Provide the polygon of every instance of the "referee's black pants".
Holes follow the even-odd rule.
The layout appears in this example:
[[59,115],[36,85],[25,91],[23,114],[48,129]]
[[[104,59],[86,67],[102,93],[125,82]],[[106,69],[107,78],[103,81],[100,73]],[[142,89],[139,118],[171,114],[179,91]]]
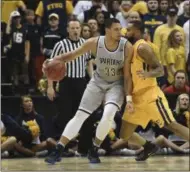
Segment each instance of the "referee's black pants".
[[59,137],[62,133],[66,125],[69,121],[69,120],[73,118],[78,108],[85,89],[87,84],[86,79],[84,78],[71,78],[65,77],[59,84],[59,97],[57,101],[58,110],[58,114],[55,118],[55,119],[54,123],[56,128],[56,136]]

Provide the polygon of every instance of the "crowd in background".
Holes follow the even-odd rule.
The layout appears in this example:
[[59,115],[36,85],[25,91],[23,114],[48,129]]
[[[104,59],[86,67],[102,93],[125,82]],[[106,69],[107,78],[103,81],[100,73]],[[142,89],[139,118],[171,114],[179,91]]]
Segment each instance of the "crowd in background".
[[[127,27],[130,22],[136,20],[143,21],[145,28],[144,39],[150,42],[155,53],[160,62],[164,67],[165,75],[157,79],[159,85],[166,94],[175,94],[180,95],[177,100],[174,110],[174,115],[177,121],[189,127],[189,114],[190,104],[189,99],[190,87],[189,83],[190,77],[189,29],[190,17],[190,2],[187,0],[128,0],[72,0],[44,0],[40,1],[24,0],[11,1],[7,0],[2,0],[1,38],[2,84],[9,83],[14,90],[11,94],[13,95],[32,94],[40,94],[45,96],[47,87],[41,68],[45,59],[50,58],[52,52],[55,44],[68,36],[67,31],[67,21],[74,19],[78,19],[81,23],[81,37],[85,39],[98,36],[105,34],[104,23],[105,19],[115,17],[120,21],[122,28],[121,33],[123,37],[127,37]],[[14,149],[18,152],[27,156],[35,156],[37,151],[46,150],[51,151],[51,147],[56,144],[57,136],[53,138],[49,138],[43,135],[43,117],[35,111],[31,97],[26,96],[21,98],[21,113],[16,120],[12,119],[7,119],[7,115],[2,115],[2,120],[8,132],[9,137],[5,139],[2,143],[8,142],[8,149]],[[134,155],[140,151],[141,147],[135,146],[131,143],[126,143],[119,139],[119,134],[122,112],[116,115],[114,127],[101,148],[105,151],[101,154],[109,154],[120,148],[120,154]],[[77,155],[85,154],[92,143],[91,136],[93,136],[97,122],[101,118],[102,112],[101,106],[87,121],[86,124],[90,128],[88,131],[79,133],[81,137],[68,146],[68,152],[65,152],[65,156],[69,156],[76,149],[79,153]],[[188,147],[187,143],[181,144],[180,146],[171,144],[167,138],[171,133],[158,129],[150,124],[147,131],[151,128],[157,138],[155,139],[160,145],[172,148],[179,152],[185,153]],[[7,150],[6,143],[2,150]],[[2,95],[7,96],[6,90]],[[26,134],[28,136],[27,140],[24,139]],[[18,129],[18,133],[14,132]],[[71,152],[69,148],[73,148]],[[123,147],[128,149],[121,149]]]

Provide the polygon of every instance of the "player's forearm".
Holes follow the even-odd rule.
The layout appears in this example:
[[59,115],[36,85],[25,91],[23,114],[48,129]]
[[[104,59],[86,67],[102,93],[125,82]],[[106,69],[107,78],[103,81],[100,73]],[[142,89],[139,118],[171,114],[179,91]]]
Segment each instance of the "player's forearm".
[[63,61],[65,63],[66,63],[75,59],[76,58],[73,52],[68,52],[70,53],[66,53],[55,57],[55,59],[57,59]]
[[133,86],[132,79],[130,76],[129,78],[125,79],[124,84],[125,91],[124,89],[125,92],[126,97],[128,95],[132,95]]
[[53,81],[48,79],[48,88],[53,88]]
[[149,78],[153,78],[160,77],[164,75],[164,71],[162,66],[158,66],[160,67],[156,67],[156,68],[151,70],[147,73],[147,77]]
[[91,59],[90,61],[88,61],[87,71],[90,78],[92,77],[93,71],[93,63]]

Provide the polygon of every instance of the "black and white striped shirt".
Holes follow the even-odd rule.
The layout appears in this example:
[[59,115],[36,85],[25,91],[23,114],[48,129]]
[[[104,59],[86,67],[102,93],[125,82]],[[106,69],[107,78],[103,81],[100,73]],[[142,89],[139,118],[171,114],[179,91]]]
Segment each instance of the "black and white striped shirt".
[[[90,60],[91,56],[90,53],[86,53],[71,61],[66,64],[67,66],[67,77],[72,78],[84,78],[86,75],[86,70],[87,61]],[[58,55],[73,51],[79,47],[84,44],[85,40],[86,39],[81,38],[77,41],[73,41],[68,38],[67,38],[60,41],[54,46],[54,47],[53,51],[51,55],[51,59],[52,58]]]

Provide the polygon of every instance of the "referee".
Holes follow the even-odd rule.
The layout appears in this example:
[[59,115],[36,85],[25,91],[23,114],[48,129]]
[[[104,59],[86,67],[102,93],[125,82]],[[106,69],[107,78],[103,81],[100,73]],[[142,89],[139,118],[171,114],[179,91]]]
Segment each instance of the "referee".
[[[86,66],[89,76],[93,75],[92,74],[92,66],[90,53],[87,53],[83,55],[72,61],[67,63],[67,75],[64,79],[60,81],[59,86],[59,90],[58,109],[59,113],[56,117],[55,121],[56,131],[56,135],[57,133],[59,137],[66,125],[69,121],[75,114],[77,110],[87,83],[85,78],[86,74]],[[68,22],[67,30],[69,36],[61,41],[58,42],[54,47],[51,57],[52,58],[61,54],[63,54],[74,50],[81,46],[85,41],[84,39],[80,37],[81,30],[81,26],[79,21],[77,20],[72,20]],[[53,101],[55,94],[52,81],[48,81],[48,85],[47,94],[48,98]]]

